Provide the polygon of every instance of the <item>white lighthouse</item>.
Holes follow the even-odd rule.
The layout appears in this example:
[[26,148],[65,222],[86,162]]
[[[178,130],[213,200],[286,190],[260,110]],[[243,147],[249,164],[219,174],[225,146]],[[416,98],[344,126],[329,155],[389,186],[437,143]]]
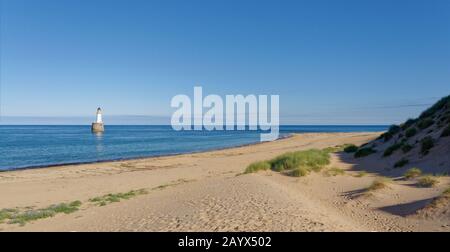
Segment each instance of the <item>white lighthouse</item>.
[[102,120],[102,112],[101,108],[98,108],[97,110],[96,119],[96,123],[103,123]]
[[102,112],[101,108],[98,108],[97,111],[96,116],[96,120],[92,125],[91,129],[93,133],[99,133],[104,132],[104,125],[102,119]]

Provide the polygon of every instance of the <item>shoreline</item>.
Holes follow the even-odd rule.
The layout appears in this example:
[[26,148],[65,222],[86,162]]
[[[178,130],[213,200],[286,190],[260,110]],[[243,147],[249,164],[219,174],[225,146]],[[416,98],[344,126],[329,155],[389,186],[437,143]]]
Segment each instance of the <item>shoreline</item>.
[[[6,158],[0,162],[0,173],[9,171],[46,168],[60,166],[132,160],[152,157],[169,156],[230,148],[260,143],[258,137],[239,140],[239,137],[231,136],[230,142],[225,138],[220,141],[214,140],[214,134],[210,136],[212,143],[206,142],[202,146],[203,139],[197,144],[197,140],[188,140],[191,134],[187,134],[184,141],[184,134],[180,135],[183,143],[177,143],[176,135],[166,137],[169,141],[166,147],[163,142],[160,149],[158,142],[153,142],[151,134],[147,142],[142,142],[139,138],[147,136],[141,134],[147,130],[137,130],[137,136],[130,135],[131,139],[127,142],[132,150],[124,149],[121,145],[120,138],[123,130],[128,128],[121,129],[122,125],[109,125],[113,128],[118,127],[110,137],[105,137],[106,142],[90,138],[91,134],[85,134],[87,130],[79,128],[87,125],[11,125],[14,127],[0,134],[1,139],[4,135],[13,134],[5,139],[4,144],[0,151],[5,153]],[[291,134],[316,133],[359,132],[380,132],[385,130],[385,125],[281,125],[280,139]],[[63,134],[69,134],[67,139],[57,139],[48,147],[46,138],[40,137],[39,130],[32,130],[37,126],[47,127],[53,126],[60,129]],[[27,133],[29,130],[15,130],[15,126],[31,127],[29,142],[35,138],[40,144],[31,145],[20,138],[20,134]],[[153,129],[154,126],[158,129],[163,126],[162,132],[171,125],[137,125],[136,126]],[[71,155],[71,149],[66,149],[73,141],[76,145],[75,155]],[[145,144],[133,151],[133,142]],[[51,138],[54,130],[49,130],[43,135]],[[94,145],[105,145],[104,150],[96,150]],[[32,154],[29,158],[22,150],[24,147]],[[64,127],[76,127],[75,133]],[[11,150],[6,146],[13,145]],[[50,146],[50,152],[45,150]],[[175,141],[173,146],[170,141]],[[14,137],[19,138],[14,141]],[[11,155],[10,160],[7,155]],[[108,141],[108,145],[104,144]]]
[[[46,165],[42,165],[30,166],[15,168],[9,168],[2,170],[0,170],[0,174],[8,172],[16,171],[33,170],[51,168],[72,166],[83,165],[109,163],[144,160],[152,158],[171,157],[183,155],[194,154],[205,153],[243,147],[257,145],[266,143],[268,142],[263,142],[259,141],[259,142],[250,143],[237,145],[233,146],[218,148],[214,148],[203,150],[196,151],[175,153],[158,155],[148,156],[144,156],[128,158],[122,158],[101,160],[97,161],[75,162]],[[278,141],[292,137],[299,134],[304,134],[302,133],[291,133],[270,142]]]
[[[423,202],[436,197],[444,190],[449,181],[444,177],[436,188],[417,188],[413,181],[393,180],[389,187],[374,194],[372,198],[352,198],[351,193],[365,190],[375,180],[383,175],[370,170],[351,155],[344,153],[330,153],[330,164],[321,171],[313,172],[303,177],[294,177],[270,170],[244,175],[245,168],[252,163],[274,158],[285,153],[313,149],[321,149],[346,144],[361,145],[378,137],[380,133],[368,132],[352,133],[314,133],[294,134],[289,137],[270,142],[266,142],[231,148],[194,153],[111,162],[50,167],[50,169],[34,169],[16,170],[0,173],[0,209],[16,209],[21,212],[34,211],[65,203],[78,202],[79,206],[75,214],[59,214],[46,218],[28,221],[23,226],[6,221],[0,222],[0,231],[388,231],[449,230],[439,222],[417,219],[413,217],[399,217],[395,212],[404,210],[403,204],[413,202]],[[126,198],[104,202],[109,197],[120,197],[120,195],[133,195]],[[328,175],[334,168],[343,172],[338,175]],[[384,171],[383,163],[374,162],[375,167],[381,166],[380,171]],[[366,176],[357,176],[362,169],[367,171]],[[102,206],[96,199],[104,199]]]

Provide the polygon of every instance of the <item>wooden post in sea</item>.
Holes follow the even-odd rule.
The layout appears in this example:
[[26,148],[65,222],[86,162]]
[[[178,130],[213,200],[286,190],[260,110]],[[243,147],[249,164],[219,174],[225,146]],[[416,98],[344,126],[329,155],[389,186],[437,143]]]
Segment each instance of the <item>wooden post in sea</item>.
[[99,133],[104,132],[104,125],[102,119],[102,112],[101,108],[98,108],[97,111],[96,118],[96,122],[92,123],[92,125],[91,129],[93,133]]

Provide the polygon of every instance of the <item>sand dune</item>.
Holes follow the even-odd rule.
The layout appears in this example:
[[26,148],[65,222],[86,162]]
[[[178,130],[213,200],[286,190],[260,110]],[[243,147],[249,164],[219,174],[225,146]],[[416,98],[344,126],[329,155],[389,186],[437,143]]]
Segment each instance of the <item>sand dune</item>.
[[[441,177],[438,186],[430,188],[419,188],[412,182],[391,176],[394,180],[385,188],[367,195],[366,188],[381,174],[373,169],[365,176],[358,176],[358,171],[364,169],[364,164],[360,164],[347,153],[333,153],[330,166],[345,169],[345,175],[330,176],[323,172],[313,173],[305,177],[293,178],[270,170],[251,174],[241,174],[249,163],[267,159],[289,151],[328,147],[348,143],[360,145],[378,137],[379,133],[313,133],[297,135],[273,142],[210,152],[135,160],[6,172],[0,173],[0,208],[38,209],[54,204],[78,200],[82,202],[80,210],[69,214],[57,214],[53,217],[28,222],[24,225],[10,224],[5,219],[0,227],[4,231],[450,231],[450,220],[431,218],[416,213],[444,191],[450,183],[447,177]],[[91,199],[107,194],[123,193],[144,188],[146,193],[101,206]]]

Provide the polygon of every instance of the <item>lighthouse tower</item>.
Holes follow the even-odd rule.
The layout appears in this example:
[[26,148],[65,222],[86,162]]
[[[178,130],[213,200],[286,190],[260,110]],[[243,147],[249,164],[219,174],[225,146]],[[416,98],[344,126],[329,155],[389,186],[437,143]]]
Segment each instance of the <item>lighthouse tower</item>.
[[102,112],[101,108],[99,108],[97,109],[96,118],[96,122],[92,123],[92,128],[91,128],[93,133],[99,133],[104,132],[104,125],[102,119]]
[[101,108],[98,108],[97,110],[96,119],[96,123],[103,123],[102,120],[102,112]]

